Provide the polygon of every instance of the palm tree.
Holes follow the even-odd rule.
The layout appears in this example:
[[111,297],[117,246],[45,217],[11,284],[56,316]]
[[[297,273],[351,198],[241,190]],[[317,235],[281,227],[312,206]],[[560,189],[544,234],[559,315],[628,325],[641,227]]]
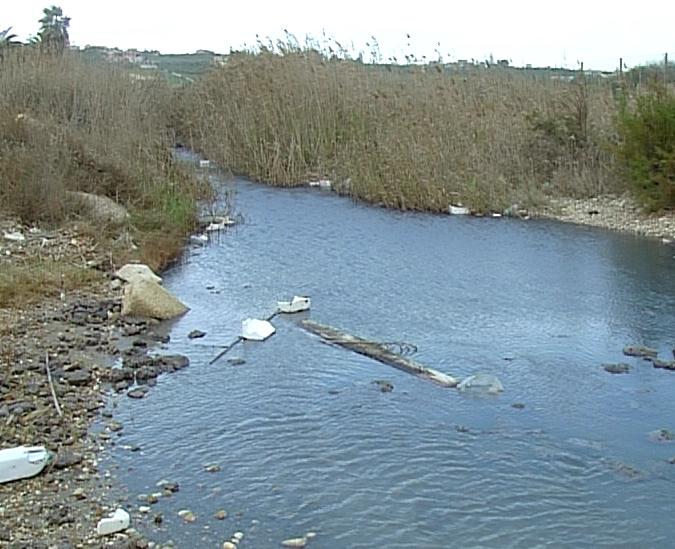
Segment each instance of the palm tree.
[[16,41],[17,35],[10,33],[12,27],[8,27],[8,28],[0,32],[0,48],[16,45],[20,44],[20,42]]
[[61,8],[57,6],[52,6],[43,10],[43,16],[39,21],[40,25],[40,29],[38,33],[39,41],[43,47],[56,53],[62,53],[69,45],[69,40],[68,29],[70,22],[70,18],[64,16]]

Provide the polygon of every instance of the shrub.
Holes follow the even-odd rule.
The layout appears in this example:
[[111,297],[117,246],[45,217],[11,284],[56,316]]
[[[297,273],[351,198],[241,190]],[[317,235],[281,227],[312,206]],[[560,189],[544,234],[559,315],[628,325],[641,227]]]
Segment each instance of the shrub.
[[625,102],[619,115],[618,124],[621,141],[617,149],[628,177],[636,195],[648,210],[671,209],[675,208],[675,93],[663,85],[653,84],[650,90],[638,96],[632,108]]

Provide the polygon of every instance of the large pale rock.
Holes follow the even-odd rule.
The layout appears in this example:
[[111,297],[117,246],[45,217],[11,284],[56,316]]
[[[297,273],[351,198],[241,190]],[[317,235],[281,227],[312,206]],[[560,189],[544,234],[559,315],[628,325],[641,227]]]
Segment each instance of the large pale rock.
[[174,296],[156,282],[141,278],[137,278],[125,286],[122,302],[122,308],[121,312],[122,316],[130,316],[154,318],[163,320],[176,317],[186,312],[188,308]]
[[107,197],[89,193],[81,192],[74,192],[68,191],[67,196],[74,208],[91,219],[96,222],[108,224],[119,225],[126,223],[129,217],[129,213],[124,207]]
[[117,277],[127,282],[131,282],[137,279],[149,280],[161,284],[163,280],[158,276],[145,264],[126,264],[115,273]]

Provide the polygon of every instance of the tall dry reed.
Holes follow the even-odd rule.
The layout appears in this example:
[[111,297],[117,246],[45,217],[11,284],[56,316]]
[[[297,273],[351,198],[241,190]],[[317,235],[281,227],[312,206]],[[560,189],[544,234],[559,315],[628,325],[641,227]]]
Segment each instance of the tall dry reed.
[[581,77],[573,81],[554,80],[551,75],[500,68],[469,67],[460,72],[435,63],[423,66],[372,65],[290,45],[280,54],[264,49],[231,55],[224,66],[212,71],[185,91],[181,133],[188,142],[235,173],[278,185],[296,185],[315,177],[330,177],[340,190],[362,200],[403,209],[442,211],[452,202],[462,202],[478,210],[499,209],[514,202],[531,203],[548,194],[584,195],[601,193],[614,188],[613,160],[607,146],[614,138],[613,116],[616,110],[609,85],[601,80]]

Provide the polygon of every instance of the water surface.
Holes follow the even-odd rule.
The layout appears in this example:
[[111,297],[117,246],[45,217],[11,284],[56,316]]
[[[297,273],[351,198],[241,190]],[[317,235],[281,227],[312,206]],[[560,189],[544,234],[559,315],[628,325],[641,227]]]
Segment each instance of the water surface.
[[[237,181],[227,183],[246,222],[186,256],[186,260],[166,274],[164,284],[191,307],[191,311],[173,325],[168,350],[189,355],[191,367],[162,379],[142,402],[120,397],[116,417],[126,425],[119,443],[141,445],[142,452],[112,451],[119,479],[133,494],[149,492],[160,478],[180,481],[181,491],[153,507],[166,518],[155,539],[174,540],[180,547],[219,547],[237,529],[246,533],[241,548],[278,547],[281,540],[314,531],[311,548],[508,547],[671,547],[675,534],[675,466],[668,464],[675,446],[649,442],[648,432],[661,428],[675,429],[675,372],[654,369],[649,362],[622,357],[621,347],[632,342],[652,346],[668,359],[675,340],[675,250],[657,242],[601,230],[550,222],[408,214],[370,208],[330,194],[307,189],[283,190]],[[418,361],[461,378],[481,371],[499,376],[506,389],[499,397],[477,398],[444,389],[342,349],[328,346],[301,330],[294,317],[275,318],[278,333],[263,344],[247,343],[229,352],[246,360],[244,365],[208,364],[221,345],[237,337],[242,318],[271,314],[276,301],[295,294],[312,296],[311,318],[375,340],[413,342]],[[629,375],[611,375],[602,370],[601,363],[627,361],[634,367]],[[175,512],[189,507],[199,518],[184,526]],[[372,382],[378,378],[392,381],[395,391],[382,394]],[[186,335],[195,328],[208,332],[204,339],[190,341]],[[221,472],[204,473],[203,465],[220,463]],[[219,508],[231,515],[224,522],[212,519]]]

